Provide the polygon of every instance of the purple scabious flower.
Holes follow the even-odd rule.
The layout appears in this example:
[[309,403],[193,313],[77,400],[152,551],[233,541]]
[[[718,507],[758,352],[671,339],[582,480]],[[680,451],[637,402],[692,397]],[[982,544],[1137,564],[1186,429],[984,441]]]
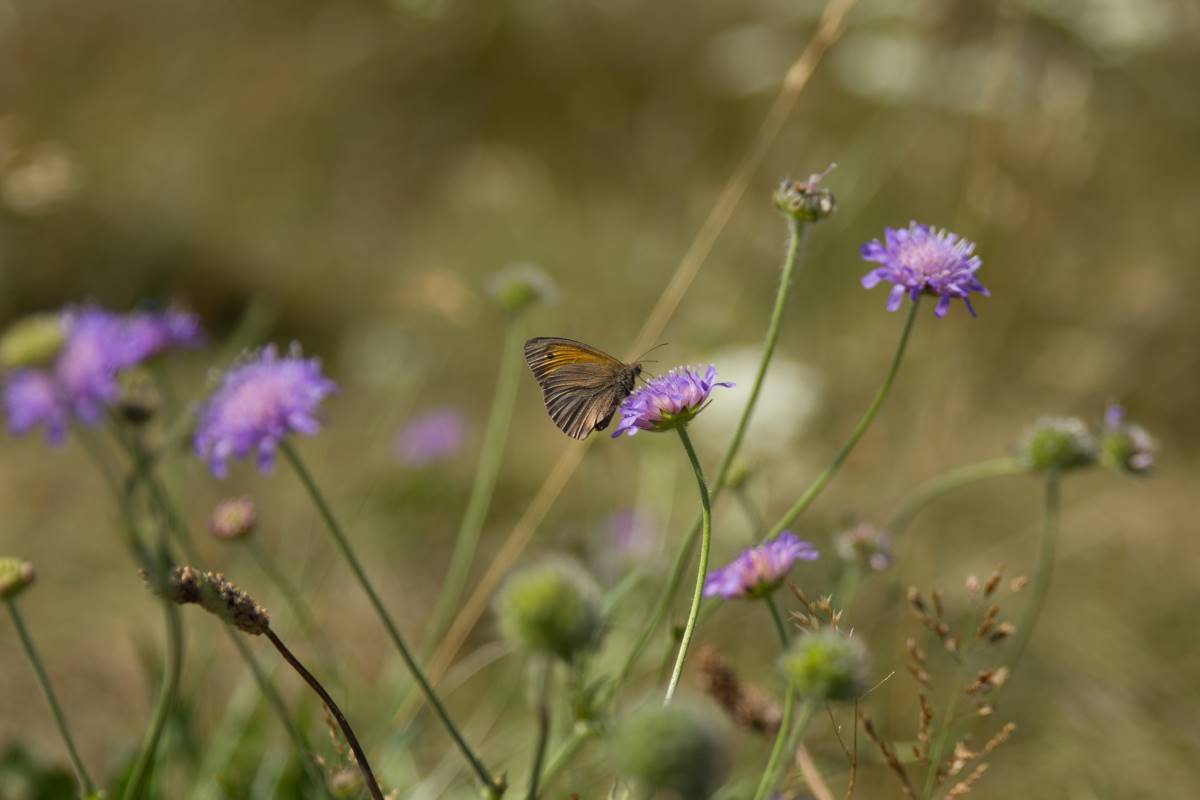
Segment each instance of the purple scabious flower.
[[623,434],[634,435],[639,430],[664,431],[686,424],[702,410],[713,388],[717,386],[732,387],[732,382],[716,382],[716,368],[711,364],[704,373],[689,367],[680,367],[653,378],[623,401],[618,411],[621,418],[613,434],[614,439]]
[[467,438],[469,426],[466,418],[459,410],[452,408],[442,408],[430,411],[411,420],[398,431],[393,441],[393,451],[396,457],[408,467],[417,468],[448,459],[460,452]]
[[218,477],[227,476],[229,458],[242,458],[257,450],[259,470],[270,471],[279,442],[292,433],[314,436],[321,428],[318,413],[323,400],[338,389],[336,384],[324,376],[319,359],[303,359],[298,346],[294,344],[288,355],[281,357],[273,344],[231,368],[224,376],[221,384],[201,409],[194,442],[198,456],[208,462],[213,473]]
[[1118,404],[1111,404],[1106,411],[1100,439],[1101,459],[1106,465],[1115,467],[1125,472],[1136,475],[1144,475],[1150,472],[1154,466],[1157,444],[1153,437],[1141,426],[1127,421],[1125,408]]
[[123,366],[135,365],[174,348],[196,348],[205,342],[205,334],[198,318],[194,313],[173,309],[162,311],[144,311],[131,314],[124,318],[121,334],[120,358]]
[[120,316],[95,306],[67,311],[64,316],[64,323],[67,333],[66,340],[53,369],[71,410],[81,422],[89,425],[98,422],[103,416],[105,409],[117,399],[119,392],[117,376],[120,369],[131,365],[126,357],[123,333],[123,322]]
[[816,560],[820,555],[811,543],[800,539],[789,531],[783,531],[777,538],[745,551],[729,564],[710,573],[705,582],[703,593],[706,597],[718,596],[727,599],[742,597],[757,598],[768,595],[780,585],[797,560]]
[[974,275],[982,265],[981,259],[974,254],[975,244],[951,232],[911,222],[906,229],[885,228],[884,242],[875,239],[861,247],[862,259],[882,264],[861,278],[863,287],[869,289],[885,280],[894,284],[887,305],[889,312],[898,310],[906,293],[915,302],[922,293],[936,295],[939,299],[935,311],[936,317],[945,317],[953,298],[961,298],[971,314],[976,315],[969,296],[972,291],[988,297],[990,293]]
[[60,443],[65,439],[69,425],[69,409],[60,384],[51,372],[38,369],[23,369],[10,372],[5,381],[3,401],[10,432],[15,435],[22,435],[39,425],[45,425],[47,440],[54,444]]

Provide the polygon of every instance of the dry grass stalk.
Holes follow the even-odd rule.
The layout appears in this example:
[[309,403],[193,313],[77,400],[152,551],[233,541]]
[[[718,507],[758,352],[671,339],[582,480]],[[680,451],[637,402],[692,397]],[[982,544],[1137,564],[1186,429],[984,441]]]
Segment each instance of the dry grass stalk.
[[927,759],[931,740],[932,722],[934,715],[932,707],[924,693],[919,693],[918,698],[920,706],[917,735],[918,745],[914,747],[914,756],[919,759]]
[[906,797],[915,797],[915,792],[908,776],[903,766],[895,754],[878,734],[871,720],[864,715],[859,714],[863,726],[863,730],[880,751],[889,769],[896,775],[900,782],[902,794]]
[[974,785],[988,768],[988,763],[980,763],[966,778],[955,785],[950,790],[945,796],[946,800],[963,796],[969,793]]
[[1006,681],[1009,673],[1008,668],[1002,667],[981,670],[973,681],[966,687],[965,692],[969,695],[988,692],[1003,685]]
[[1010,584],[1010,588],[1011,592],[1016,593],[1021,592],[1029,583],[1031,579],[1027,576],[1020,576],[1013,579]]
[[725,710],[738,726],[759,734],[774,735],[778,730],[782,717],[781,708],[763,692],[756,687],[744,685],[727,661],[715,648],[708,646],[700,651],[698,658],[700,688]]

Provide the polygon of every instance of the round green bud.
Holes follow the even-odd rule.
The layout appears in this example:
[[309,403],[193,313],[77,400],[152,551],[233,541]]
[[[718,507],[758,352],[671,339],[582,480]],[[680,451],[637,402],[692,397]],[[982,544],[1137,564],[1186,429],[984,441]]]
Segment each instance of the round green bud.
[[567,661],[598,644],[603,623],[600,605],[600,593],[595,583],[581,566],[570,560],[554,559],[520,570],[509,577],[498,596],[497,607],[501,629],[504,635],[519,646],[530,651],[550,654]]
[[60,315],[47,313],[28,316],[13,323],[0,339],[0,367],[7,369],[42,366],[52,363],[60,351],[65,341],[65,333]]
[[553,304],[557,298],[558,291],[554,282],[544,270],[532,264],[516,264],[494,274],[487,282],[487,292],[502,308],[511,314],[518,314],[537,304]]
[[865,649],[858,638],[850,638],[831,628],[824,628],[816,632],[806,632],[800,635],[781,659],[780,668],[789,679],[794,690],[802,697],[818,700],[849,701],[859,697],[867,690],[867,658]]
[[150,421],[158,411],[161,405],[161,397],[157,384],[149,371],[141,368],[134,368],[122,372],[118,378],[119,391],[116,407],[124,419],[133,425],[142,425]]
[[833,214],[836,210],[836,199],[830,190],[820,186],[820,183],[836,165],[832,164],[822,173],[811,175],[807,182],[784,179],[773,196],[773,202],[777,210],[785,215],[801,222],[814,222],[819,221]]
[[8,600],[14,598],[35,581],[35,570],[31,564],[17,558],[3,557],[0,561],[0,600]]
[[1097,459],[1097,446],[1095,440],[1084,422],[1077,418],[1046,417],[1037,420],[1025,434],[1021,447],[1021,460],[1031,470],[1042,472],[1054,470],[1064,471],[1093,465]]
[[1113,404],[1107,411],[1101,436],[1100,449],[1100,460],[1105,466],[1135,475],[1146,475],[1153,469],[1157,448],[1157,444],[1147,431],[1139,425],[1127,421],[1123,407]]
[[666,707],[655,702],[635,710],[618,724],[614,742],[614,757],[620,774],[646,792],[662,792],[665,796],[682,800],[703,800],[712,796],[725,781],[730,761],[728,739],[715,715],[685,699],[677,699]]

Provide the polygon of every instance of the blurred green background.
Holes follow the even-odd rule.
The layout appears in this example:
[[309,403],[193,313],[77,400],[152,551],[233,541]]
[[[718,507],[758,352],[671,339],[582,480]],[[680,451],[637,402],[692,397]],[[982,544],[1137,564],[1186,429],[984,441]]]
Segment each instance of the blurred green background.
[[[621,354],[629,345],[757,130],[784,73],[811,36],[823,4],[800,0],[688,3],[407,0],[326,3],[3,0],[0,4],[0,322],[87,299],[121,310],[149,298],[184,301],[202,316],[215,345],[174,360],[170,376],[180,399],[202,391],[223,339],[252,308],[272,341],[300,340],[341,385],[322,436],[302,445],[405,630],[419,638],[453,542],[494,384],[505,318],[482,290],[488,275],[515,262],[537,263],[559,283],[559,303],[533,312],[530,333],[576,337]],[[1098,418],[1117,399],[1162,442],[1158,471],[1146,481],[1097,472],[1066,481],[1059,571],[1026,662],[997,713],[1019,727],[975,792],[981,797],[1184,797],[1200,795],[1200,644],[1190,612],[1200,601],[1194,497],[1198,458],[1200,247],[1200,7],[1189,0],[1037,0],[894,3],[863,0],[817,72],[665,334],[656,369],[711,360],[743,382],[717,399],[695,435],[710,470],[726,441],[718,411],[739,408],[774,294],[785,231],[769,197],[781,176],[804,177],[830,164],[839,213],[817,226],[785,320],[781,373],[754,428],[752,498],[772,518],[788,506],[844,439],[880,382],[902,321],[884,310],[885,290],[862,291],[859,245],[910,219],[947,226],[978,242],[991,297],[939,321],[923,312],[893,396],[843,472],[798,528],[829,557],[794,574],[811,595],[831,589],[830,533],[858,519],[881,521],[917,483],[950,467],[1011,452],[1025,425],[1044,413]],[[41,578],[22,603],[94,772],[112,768],[140,739],[153,699],[161,623],[121,545],[113,505],[75,442],[52,451],[35,435],[5,439],[0,457],[0,552],[34,561]],[[407,797],[448,748],[442,734],[422,719],[413,740],[389,720],[401,669],[289,472],[260,476],[245,464],[220,483],[183,453],[170,477],[197,532],[218,497],[250,490],[260,501],[263,537],[303,585],[351,679],[339,688],[379,771]],[[526,555],[561,550],[594,557],[611,514],[641,502],[673,547],[696,511],[688,465],[669,436],[595,443]],[[1032,568],[1040,501],[1036,481],[1012,477],[955,495],[920,518],[906,535],[896,581],[957,590],[967,574]],[[170,785],[188,785],[244,675],[214,620],[186,612],[189,659],[183,677],[198,743],[175,731]],[[478,565],[485,565],[564,447],[526,373]],[[489,759],[522,772],[531,739],[520,659],[507,658],[449,696]],[[848,617],[873,646],[876,676],[899,671],[875,696],[875,714],[896,739],[911,738],[916,695],[901,665],[903,634],[918,629],[882,579],[866,587]],[[62,745],[7,619],[0,626],[0,750],[19,741],[44,762],[62,761]],[[475,431],[456,460],[425,470],[405,469],[391,453],[392,433],[414,414],[446,405],[464,410]],[[723,612],[699,639],[723,648],[746,677],[772,689],[773,636],[765,614]],[[210,561],[274,608],[265,577],[238,548],[202,542]],[[559,788],[591,799],[608,793],[603,747],[593,747]],[[717,510],[715,564],[733,555],[753,531],[729,501]],[[845,766],[824,720],[808,736],[834,787],[844,785]],[[256,753],[247,781],[287,747],[272,717],[262,716]],[[615,627],[600,664],[618,660],[656,586]],[[896,794],[882,767],[863,767],[860,797]],[[764,760],[768,743],[744,735],[738,758],[748,775]],[[462,778],[424,783],[415,797],[469,791]],[[464,652],[497,639],[486,617]],[[302,697],[297,680],[279,673],[287,695]]]

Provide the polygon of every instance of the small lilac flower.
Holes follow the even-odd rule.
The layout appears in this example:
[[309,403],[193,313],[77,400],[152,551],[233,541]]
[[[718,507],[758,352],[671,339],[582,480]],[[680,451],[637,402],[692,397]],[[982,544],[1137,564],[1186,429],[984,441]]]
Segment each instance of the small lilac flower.
[[1134,475],[1143,475],[1149,473],[1154,465],[1157,443],[1143,427],[1127,421],[1125,410],[1121,405],[1113,404],[1106,411],[1103,429],[1101,433],[1101,459],[1103,463]]
[[408,467],[417,468],[448,459],[460,452],[466,440],[469,426],[466,418],[459,410],[451,408],[443,408],[428,412],[408,422],[396,435],[393,442],[393,451],[397,458]]
[[231,540],[243,538],[250,534],[257,525],[257,507],[252,497],[244,495],[239,497],[227,498],[219,502],[212,512],[209,521],[210,532],[218,539]]
[[706,597],[718,596],[728,599],[743,597],[757,598],[768,595],[780,585],[797,560],[816,560],[820,555],[811,543],[801,540],[789,531],[784,531],[775,539],[746,550],[728,565],[710,573],[705,582],[703,593]]
[[105,409],[117,399],[119,392],[117,376],[120,369],[130,365],[124,355],[121,317],[96,307],[87,307],[66,312],[64,319],[67,335],[66,341],[53,369],[72,412],[84,424],[94,424],[102,418]]
[[173,348],[194,348],[200,346],[206,339],[198,317],[192,313],[175,309],[163,311],[142,311],[131,314],[124,318],[121,334],[121,349],[120,354],[121,366],[133,366]]
[[864,522],[846,531],[838,533],[834,538],[834,546],[840,558],[849,563],[856,563],[876,571],[884,571],[893,563],[891,541],[888,534],[872,525]]
[[338,390],[336,384],[323,375],[319,359],[303,359],[297,344],[286,356],[279,356],[276,346],[270,345],[228,371],[219,386],[200,411],[194,446],[198,456],[207,461],[216,477],[226,477],[230,458],[243,458],[257,450],[259,470],[270,471],[279,442],[290,434],[315,435],[322,427],[317,415],[324,398]]
[[3,400],[10,432],[15,435],[22,435],[39,425],[45,425],[47,440],[54,444],[61,443],[65,438],[69,425],[69,408],[59,383],[50,372],[38,369],[23,369],[10,372],[5,381]]
[[685,424],[695,417],[704,407],[714,386],[733,387],[732,382],[717,382],[715,366],[710,365],[704,373],[687,367],[674,368],[664,375],[656,376],[624,400],[619,409],[621,418],[613,435],[614,439],[623,434],[634,435],[638,430],[665,431]]
[[906,293],[915,302],[922,293],[939,296],[935,312],[938,317],[946,316],[952,298],[962,298],[972,316],[976,314],[968,295],[973,291],[987,297],[991,294],[974,275],[982,264],[981,258],[973,255],[975,244],[949,231],[911,222],[907,229],[885,228],[885,241],[873,240],[862,247],[861,254],[864,259],[882,264],[860,279],[864,288],[870,289],[885,279],[894,284],[887,305],[889,312],[898,310]]

